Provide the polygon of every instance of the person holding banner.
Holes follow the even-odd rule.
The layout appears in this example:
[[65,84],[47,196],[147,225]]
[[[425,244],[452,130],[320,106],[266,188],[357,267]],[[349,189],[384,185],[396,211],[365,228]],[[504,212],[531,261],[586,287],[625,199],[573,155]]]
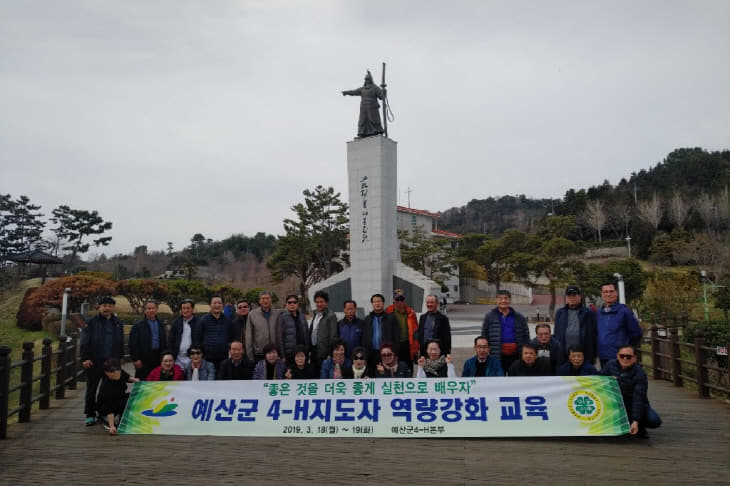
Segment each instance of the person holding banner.
[[647,395],[648,387],[647,375],[637,362],[636,349],[630,345],[624,345],[618,348],[617,358],[608,362],[601,370],[601,374],[605,376],[612,376],[616,378],[620,387],[626,412],[630,422],[630,434],[643,438],[649,438],[646,428],[658,428],[662,422],[660,417],[650,406]]
[[397,354],[395,352],[391,343],[387,342],[381,345],[379,353],[380,357],[380,362],[376,368],[376,378],[412,378],[412,372],[408,364],[402,361],[399,361]]
[[353,379],[352,365],[351,361],[346,358],[346,353],[345,344],[341,339],[337,339],[332,343],[331,356],[322,363],[320,374],[320,378],[325,379]]
[[316,370],[313,364],[308,362],[308,354],[306,346],[296,346],[294,353],[293,362],[285,374],[285,379],[293,379],[297,380],[302,379],[317,379],[318,377]]
[[146,378],[146,381],[185,381],[185,374],[183,370],[179,365],[175,364],[174,354],[170,350],[166,350],[161,353],[161,364],[149,372]]
[[438,340],[431,340],[426,343],[426,352],[428,357],[421,356],[418,361],[418,367],[416,375],[417,378],[455,378],[456,375],[452,359],[450,354],[442,355],[439,342]]
[[116,435],[117,431],[116,426],[118,422],[117,417],[121,417],[124,411],[129,395],[127,392],[127,383],[139,382],[139,379],[130,377],[121,367],[121,363],[119,359],[112,357],[106,360],[103,365],[105,375],[101,380],[96,405],[98,411],[101,417],[106,420],[106,428],[110,435]]
[[474,347],[476,355],[466,361],[464,364],[461,377],[471,377],[504,376],[500,360],[494,357],[489,355],[489,344],[487,338],[483,336],[478,336],[474,341]]
[[285,363],[279,359],[279,356],[276,344],[270,343],[264,346],[262,350],[264,355],[264,358],[256,364],[253,374],[253,380],[279,380],[284,379],[287,369]]

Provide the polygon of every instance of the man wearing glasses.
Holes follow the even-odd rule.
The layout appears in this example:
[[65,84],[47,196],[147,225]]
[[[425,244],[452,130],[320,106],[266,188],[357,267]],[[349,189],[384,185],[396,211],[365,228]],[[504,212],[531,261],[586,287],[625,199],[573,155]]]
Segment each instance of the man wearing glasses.
[[630,423],[630,434],[643,438],[648,438],[647,428],[658,428],[661,424],[661,417],[651,408],[647,397],[648,385],[647,377],[641,366],[637,362],[636,352],[633,346],[623,345],[618,348],[617,359],[609,360],[601,371],[602,375],[615,377],[620,387],[626,412]]
[[307,352],[309,338],[307,324],[305,317],[299,310],[298,296],[294,294],[289,294],[286,298],[286,311],[280,314],[277,320],[277,340],[279,347],[280,357],[285,358],[288,366],[294,366],[294,356],[297,346],[303,346]]
[[235,340],[245,342],[245,331],[250,310],[250,304],[245,300],[240,300],[236,303],[235,314],[235,318],[233,319],[232,334],[230,340],[233,341]]
[[600,363],[602,368],[609,360],[614,359],[620,346],[628,344],[634,346],[638,346],[643,333],[633,312],[625,305],[618,302],[618,293],[614,282],[607,282],[601,286],[601,295],[603,302],[603,307],[599,309],[597,317],[598,329],[598,335],[597,340]]
[[474,341],[475,356],[467,360],[464,364],[461,377],[471,377],[504,376],[500,360],[490,355],[490,350],[488,340],[485,336],[477,336]]

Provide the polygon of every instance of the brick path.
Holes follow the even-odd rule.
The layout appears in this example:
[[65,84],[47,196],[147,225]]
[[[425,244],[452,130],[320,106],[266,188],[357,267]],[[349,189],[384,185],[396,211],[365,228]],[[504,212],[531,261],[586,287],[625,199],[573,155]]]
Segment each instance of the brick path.
[[[49,411],[34,412],[32,423],[11,425],[8,440],[0,442],[0,483],[5,484],[149,484],[158,479],[168,484],[288,484],[312,481],[329,485],[344,484],[354,486],[379,482],[390,484],[543,484],[558,479],[560,484],[622,484],[639,480],[647,484],[727,484],[730,471],[730,406],[718,400],[697,398],[690,390],[674,388],[669,382],[650,381],[650,399],[665,421],[661,429],[650,431],[651,439],[609,438],[439,439],[236,438],[228,437],[135,436],[109,437],[101,426],[83,427],[83,384],[75,391],[69,391],[67,400],[53,400]],[[458,371],[468,350],[455,350]]]

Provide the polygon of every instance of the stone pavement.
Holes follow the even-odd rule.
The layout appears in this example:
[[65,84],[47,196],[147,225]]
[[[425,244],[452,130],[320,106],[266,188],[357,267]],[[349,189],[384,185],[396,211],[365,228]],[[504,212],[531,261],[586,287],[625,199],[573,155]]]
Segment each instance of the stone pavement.
[[[308,482],[355,485],[375,483],[441,485],[476,483],[505,484],[542,484],[557,480],[561,484],[618,484],[641,481],[646,484],[728,484],[730,439],[730,407],[720,400],[696,398],[696,393],[673,387],[668,381],[650,381],[650,399],[665,421],[663,427],[652,431],[650,440],[630,438],[415,439],[195,437],[177,436],[108,436],[102,426],[83,427],[83,384],[75,391],[69,391],[67,400],[53,400],[49,411],[34,412],[32,423],[10,425],[7,441],[0,441],[0,478],[3,484],[150,484],[158,480],[170,484],[290,484]],[[458,372],[471,349],[454,349]]]

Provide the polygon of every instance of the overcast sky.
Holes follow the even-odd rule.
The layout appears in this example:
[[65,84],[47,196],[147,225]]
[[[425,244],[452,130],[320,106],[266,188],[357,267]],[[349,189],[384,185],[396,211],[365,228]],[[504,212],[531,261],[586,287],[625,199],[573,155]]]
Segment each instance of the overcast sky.
[[360,99],[341,95],[340,90],[358,88],[368,67],[379,83],[382,61],[387,62],[388,93],[395,120],[389,127],[390,137],[398,142],[398,181],[404,206],[406,187],[412,188],[411,207],[436,211],[464,204],[472,199],[509,194],[560,198],[569,189],[610,182],[656,164],[675,148],[689,146],[717,150],[730,148],[730,1],[686,1],[332,1],[24,1],[0,0],[0,193],[27,194],[47,215],[61,203],[80,209],[95,209],[113,223],[112,242],[104,253],[130,252],[138,244],[159,251],[170,241],[180,250],[197,231],[217,240],[235,233],[282,233],[282,222],[305,188],[333,185],[347,201],[346,142],[355,136]]

